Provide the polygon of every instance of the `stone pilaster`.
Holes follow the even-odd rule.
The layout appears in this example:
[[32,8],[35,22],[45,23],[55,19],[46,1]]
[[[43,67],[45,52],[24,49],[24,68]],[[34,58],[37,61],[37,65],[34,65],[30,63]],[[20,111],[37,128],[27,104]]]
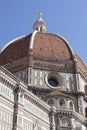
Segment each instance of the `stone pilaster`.
[[50,130],[54,130],[55,128],[55,115],[56,111],[54,107],[51,107],[49,115],[50,121]]

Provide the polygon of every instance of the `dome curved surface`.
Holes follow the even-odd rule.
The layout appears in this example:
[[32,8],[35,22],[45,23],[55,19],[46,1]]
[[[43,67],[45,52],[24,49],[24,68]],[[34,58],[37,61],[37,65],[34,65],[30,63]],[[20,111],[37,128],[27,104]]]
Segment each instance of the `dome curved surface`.
[[31,35],[32,34],[28,35],[24,37],[18,38],[18,39],[11,42],[7,44],[7,46],[1,51],[0,58],[0,64],[3,65],[8,64],[12,59],[12,61],[20,59],[27,56],[28,55],[29,43]]
[[43,33],[37,32],[39,33],[36,33],[33,43],[33,54],[37,57],[41,57],[50,59],[59,60],[72,60],[72,54],[71,50],[64,40],[59,36],[58,36],[54,34],[48,33]]
[[22,37],[18,39],[13,41],[4,48],[0,55],[0,65],[4,65],[9,63],[12,59],[12,61],[18,60],[24,57],[28,57],[29,53],[29,51],[32,51],[33,57],[39,58],[56,61],[58,60],[61,61],[72,61],[73,63],[74,59],[74,54],[77,59],[78,64],[80,68],[81,68],[83,72],[87,74],[87,68],[80,58],[72,51],[72,49],[67,42],[67,41],[60,36],[55,34],[47,33],[37,32],[33,32],[33,33],[24,37]]

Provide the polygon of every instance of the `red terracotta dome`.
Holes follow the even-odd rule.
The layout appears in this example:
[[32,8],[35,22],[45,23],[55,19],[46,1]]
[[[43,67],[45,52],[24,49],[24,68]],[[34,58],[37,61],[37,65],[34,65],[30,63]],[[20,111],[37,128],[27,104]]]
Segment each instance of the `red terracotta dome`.
[[58,61],[56,60],[65,61],[74,61],[74,57],[76,57],[79,68],[85,73],[87,73],[87,68],[79,57],[79,56],[76,55],[72,50],[70,46],[66,40],[60,36],[55,34],[48,33],[44,32],[46,33],[35,31],[31,34],[26,36],[23,36],[14,40],[6,45],[1,52],[0,57],[0,65],[4,65],[8,64],[11,60],[13,61],[18,60],[24,57],[27,57],[32,49],[32,53],[34,57],[44,58],[49,60],[53,60]]
[[57,60],[73,60],[73,55],[71,50],[69,46],[64,39],[59,36],[58,36],[54,34],[38,32],[33,32],[35,33],[25,36],[24,36],[13,41],[7,44],[5,48],[1,51],[0,58],[0,64],[3,65],[8,63],[12,60],[17,60],[24,57],[28,56],[30,48],[32,51],[34,56],[37,57],[48,58],[50,61],[50,59]]
[[[43,20],[41,16],[43,15],[40,13],[39,12],[39,17],[37,21],[34,23],[33,28],[33,33],[29,35],[20,37],[8,43],[2,50],[0,54],[0,65],[6,65],[10,63],[11,62],[17,61],[24,58],[28,59],[29,62],[28,56],[32,55],[34,60],[36,58],[38,59],[44,61],[42,60],[53,62],[51,63],[55,62],[57,63],[55,64],[62,63],[62,68],[63,67],[67,68],[67,64],[70,73],[72,68],[73,71],[72,72],[80,70],[83,74],[87,75],[87,68],[80,58],[79,57],[79,56],[75,54],[69,44],[62,36],[46,32],[46,24]],[[58,67],[55,65],[56,69]],[[63,65],[63,63],[64,63],[66,64]],[[46,67],[46,64],[45,65]],[[60,67],[61,69],[61,66]]]
[[8,43],[2,50],[0,56],[0,64],[3,65],[7,64],[11,61],[17,60],[27,56],[28,55],[29,43],[31,35],[30,33],[30,35],[21,37],[14,40]]

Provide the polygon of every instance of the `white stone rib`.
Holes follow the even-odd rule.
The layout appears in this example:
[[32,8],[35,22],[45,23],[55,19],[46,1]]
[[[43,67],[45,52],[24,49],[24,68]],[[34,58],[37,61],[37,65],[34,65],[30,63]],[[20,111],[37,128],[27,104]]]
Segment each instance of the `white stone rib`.
[[38,31],[36,29],[32,34],[30,41],[29,48],[30,49],[32,50],[33,48],[34,39],[35,35]]

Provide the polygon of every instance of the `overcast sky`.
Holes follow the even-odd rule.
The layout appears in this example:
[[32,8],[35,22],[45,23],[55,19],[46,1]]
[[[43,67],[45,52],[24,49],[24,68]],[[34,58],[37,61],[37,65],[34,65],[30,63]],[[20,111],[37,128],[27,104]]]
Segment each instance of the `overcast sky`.
[[37,19],[39,11],[40,13],[41,11],[43,15],[42,19],[46,22],[47,26],[47,32],[59,34],[63,36],[69,43],[73,49],[82,59],[85,63],[87,66],[87,0],[0,0],[0,49],[1,49],[10,41],[20,36],[25,35],[26,35],[32,32],[32,27],[34,23]]

